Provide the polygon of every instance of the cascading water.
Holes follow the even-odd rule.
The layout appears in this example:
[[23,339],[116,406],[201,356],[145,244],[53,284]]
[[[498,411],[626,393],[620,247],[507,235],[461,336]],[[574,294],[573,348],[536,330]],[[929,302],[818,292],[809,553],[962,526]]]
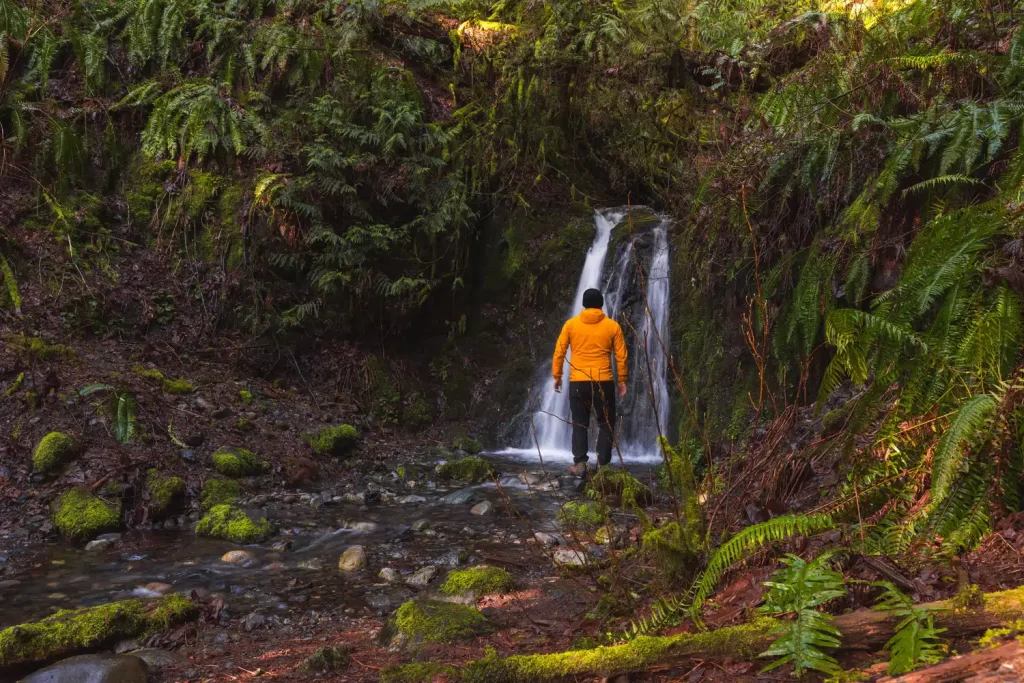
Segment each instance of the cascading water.
[[[650,246],[647,269],[638,268],[638,250],[634,240],[621,240],[606,278],[604,272],[613,230],[626,215],[620,208],[595,211],[595,238],[588,252],[567,318],[582,311],[582,296],[585,289],[599,287],[605,295],[605,313],[622,324],[630,356],[630,378],[626,400],[618,400],[617,443],[624,459],[633,461],[660,459],[657,443],[658,435],[666,433],[670,407],[667,380],[668,359],[664,351],[668,348],[669,258],[666,221],[661,220],[640,239]],[[532,421],[525,427],[520,447],[507,452],[536,455],[538,449],[545,458],[572,459],[568,449],[571,433],[567,386],[555,393],[550,374],[550,361],[543,361],[528,406]],[[567,384],[569,374],[568,358],[562,374]],[[642,299],[643,285],[646,285],[646,300]]]

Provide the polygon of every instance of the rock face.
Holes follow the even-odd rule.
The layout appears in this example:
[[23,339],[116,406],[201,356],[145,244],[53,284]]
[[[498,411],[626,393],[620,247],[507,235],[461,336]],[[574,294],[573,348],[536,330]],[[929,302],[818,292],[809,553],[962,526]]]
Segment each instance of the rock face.
[[147,683],[147,667],[142,659],[129,655],[83,655],[65,659],[34,673],[23,679],[21,683]]
[[354,545],[344,551],[338,562],[338,569],[346,571],[356,571],[364,569],[367,563],[367,555],[364,547],[360,545]]

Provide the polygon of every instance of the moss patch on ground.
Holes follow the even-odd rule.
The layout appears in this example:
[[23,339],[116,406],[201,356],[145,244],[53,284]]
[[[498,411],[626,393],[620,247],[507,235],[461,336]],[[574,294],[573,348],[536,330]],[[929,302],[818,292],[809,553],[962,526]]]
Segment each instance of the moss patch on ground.
[[450,572],[439,589],[443,594],[452,596],[473,592],[476,596],[510,592],[514,587],[514,580],[510,573],[502,568],[485,565],[481,565],[474,567]]
[[195,533],[243,544],[260,542],[270,536],[273,530],[271,524],[267,519],[253,520],[242,509],[226,504],[213,506],[206,515],[200,519],[195,528]]
[[249,450],[242,448],[225,447],[212,454],[212,460],[214,467],[219,473],[232,478],[237,478],[262,474],[269,470],[269,463],[260,459]]
[[458,671],[455,667],[427,662],[386,667],[380,674],[380,683],[426,683],[433,680],[437,676],[446,676],[452,679],[457,679]]
[[480,611],[472,607],[435,600],[423,599],[409,600],[399,607],[394,616],[394,625],[398,632],[414,643],[450,643],[468,639],[490,632],[490,624]]
[[97,648],[123,639],[148,636],[197,617],[200,611],[185,597],[175,594],[149,602],[130,600],[76,610],[63,610],[40,621],[21,624],[0,631],[0,668],[32,662],[42,662]]
[[180,501],[185,491],[185,483],[183,479],[176,476],[168,476],[155,469],[150,469],[147,474],[147,488],[149,495],[151,511],[157,515],[165,514],[172,506],[176,502]]
[[103,501],[84,488],[73,488],[62,494],[52,506],[52,522],[64,537],[70,540],[82,540],[93,536],[102,531],[118,528],[120,516],[119,511]]
[[610,466],[606,466],[599,469],[587,485],[589,491],[601,497],[613,497],[619,499],[621,505],[628,507],[645,507],[653,502],[653,496],[650,488],[622,469]]
[[200,494],[200,503],[201,507],[204,511],[208,510],[217,505],[230,504],[235,503],[240,494],[240,488],[237,482],[225,479],[208,479],[204,484]]
[[582,502],[569,501],[561,507],[557,514],[557,520],[566,527],[573,529],[594,529],[604,524],[607,519],[607,509],[602,505],[594,501]]
[[195,390],[195,386],[183,378],[173,379],[168,378],[160,371],[154,368],[146,368],[140,365],[136,365],[133,370],[140,376],[160,382],[162,390],[166,393],[176,395],[191,393]]
[[327,427],[311,435],[304,437],[316,454],[323,455],[332,455],[338,457],[342,457],[349,454],[355,446],[358,440],[357,430],[351,425],[345,424]]
[[32,460],[33,467],[37,472],[48,473],[54,472],[64,464],[73,459],[77,450],[76,441],[70,436],[62,432],[56,431],[47,434],[38,443],[33,453]]
[[453,448],[458,450],[462,450],[471,455],[475,455],[481,453],[483,450],[483,445],[479,440],[463,435],[455,438],[452,444]]
[[305,659],[295,670],[299,673],[322,673],[338,671],[348,666],[351,659],[348,649],[341,647],[323,647]]
[[492,471],[490,464],[482,458],[477,456],[470,456],[457,460],[451,460],[438,467],[437,471],[440,476],[446,479],[460,481],[476,482],[483,481],[490,478]]

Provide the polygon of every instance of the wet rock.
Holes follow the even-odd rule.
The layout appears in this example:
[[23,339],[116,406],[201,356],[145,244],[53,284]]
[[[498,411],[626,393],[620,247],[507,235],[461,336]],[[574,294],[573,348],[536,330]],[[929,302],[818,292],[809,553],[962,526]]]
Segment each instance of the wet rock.
[[147,667],[144,661],[132,655],[83,655],[65,659],[38,671],[23,679],[21,683],[147,683]]
[[422,496],[416,495],[409,495],[398,498],[397,502],[401,504],[421,504],[426,502],[426,498]]
[[378,578],[388,583],[395,583],[400,581],[401,577],[399,573],[396,569],[389,567],[382,568],[378,574]]
[[339,569],[345,571],[356,571],[364,569],[367,563],[367,555],[364,547],[360,545],[354,545],[345,550],[339,559],[338,564]]
[[110,541],[102,539],[98,539],[91,541],[84,547],[87,552],[101,551],[109,548],[113,543]]
[[301,569],[318,571],[323,569],[324,565],[322,560],[318,558],[311,558],[313,559],[306,560],[300,563],[298,566]]
[[569,549],[559,549],[554,552],[552,558],[556,565],[563,566],[581,566],[586,564],[586,555],[580,551]]
[[97,536],[95,540],[107,541],[112,543],[116,543],[120,542],[122,538],[122,534],[118,533],[105,533]]
[[241,620],[241,625],[246,632],[250,632],[263,627],[266,623],[266,617],[258,612],[252,612]]
[[322,496],[315,494],[310,497],[309,504],[311,508],[318,509],[324,505],[324,500]]
[[194,400],[194,404],[198,409],[203,410],[208,410],[212,408],[212,405],[201,396],[197,396]]
[[170,651],[158,648],[145,648],[130,652],[129,654],[140,659],[145,662],[148,668],[152,671],[160,671],[169,667],[181,669],[188,669],[192,667],[191,661],[183,655]]
[[430,524],[428,520],[424,519],[419,519],[413,523],[411,528],[415,531],[420,532],[424,531],[429,528]]
[[536,486],[536,490],[544,492],[551,491],[560,490],[562,487],[561,480],[557,479],[546,481],[541,483]]
[[215,419],[225,419],[231,417],[233,413],[231,409],[227,407],[223,407],[215,410],[210,415]]
[[170,584],[158,582],[152,582],[142,586],[137,587],[132,591],[132,595],[138,597],[159,597],[164,595],[171,591],[173,587]]
[[357,504],[361,505],[366,503],[366,494],[361,492],[357,493],[345,493],[343,497],[344,502],[353,504]]
[[493,506],[490,501],[484,501],[473,506],[471,510],[471,514],[481,516],[490,516],[493,512]]
[[363,521],[358,522],[353,522],[345,524],[346,528],[356,531],[365,532],[369,533],[375,531],[380,527],[376,522]]
[[418,570],[407,579],[405,580],[407,584],[414,587],[426,587],[436,575],[438,571],[437,566],[427,566]]
[[456,548],[444,553],[432,563],[438,566],[456,567],[467,560],[468,554],[465,550]]
[[442,503],[449,505],[463,505],[473,501],[478,495],[477,489],[467,488],[450,493],[442,499]]
[[21,581],[13,579],[9,579],[0,581],[0,590],[5,589],[16,587],[21,585]]
[[198,448],[205,442],[205,434],[201,432],[196,432],[191,434],[190,434],[184,439],[184,443],[191,448]]
[[518,480],[525,485],[530,486],[535,486],[546,479],[546,473],[541,472],[523,471],[517,476]]
[[249,551],[241,550],[233,550],[226,553],[221,557],[221,561],[226,563],[239,565],[245,567],[249,567],[255,565],[258,561],[257,557]]
[[197,455],[193,450],[189,449],[184,449],[181,453],[181,458],[187,462],[192,463],[197,461]]
[[566,545],[566,541],[564,537],[559,534],[556,534],[544,532],[535,532],[534,537],[539,543],[545,546],[562,546]]
[[310,673],[319,672],[324,673],[337,671],[348,666],[350,662],[350,656],[348,650],[343,647],[325,647],[319,649],[313,654],[306,658],[295,670],[300,673]]

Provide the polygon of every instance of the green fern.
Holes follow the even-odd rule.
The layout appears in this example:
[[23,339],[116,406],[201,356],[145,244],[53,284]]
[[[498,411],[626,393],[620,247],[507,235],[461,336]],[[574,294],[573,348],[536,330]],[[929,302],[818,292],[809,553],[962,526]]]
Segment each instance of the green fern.
[[922,665],[935,663],[945,657],[946,650],[938,637],[947,629],[935,627],[933,615],[928,607],[920,606],[889,582],[878,582],[871,584],[884,590],[873,608],[885,611],[899,621],[892,636],[883,647],[891,654],[887,671],[892,676],[904,674]]
[[965,449],[969,440],[976,439],[978,434],[995,411],[998,402],[992,395],[985,394],[973,396],[962,403],[952,417],[938,444],[932,457],[932,470],[931,505],[937,505],[944,501],[954,480],[959,476]]
[[116,405],[115,418],[115,436],[117,440],[123,443],[129,443],[133,441],[136,435],[137,429],[137,424],[135,414],[135,400],[130,394],[123,392],[119,392],[115,398]]

